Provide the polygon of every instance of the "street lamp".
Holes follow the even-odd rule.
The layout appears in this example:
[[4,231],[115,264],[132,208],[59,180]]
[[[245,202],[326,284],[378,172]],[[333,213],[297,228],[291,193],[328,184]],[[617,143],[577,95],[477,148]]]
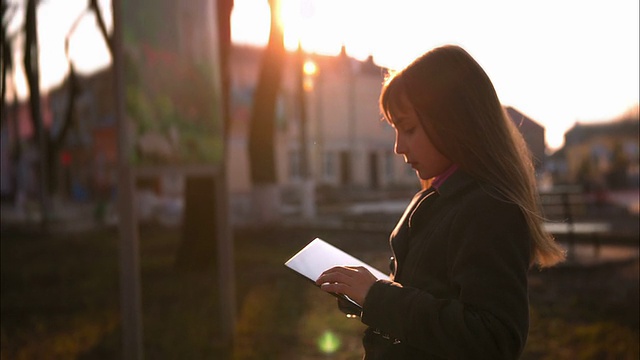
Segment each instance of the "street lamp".
[[303,86],[304,90],[308,92],[312,91],[314,88],[314,83],[313,79],[318,73],[318,66],[314,61],[310,60],[305,60],[303,66],[304,81]]
[[316,180],[318,180],[323,174],[323,147],[322,118],[322,80],[319,67],[317,63],[311,59],[307,59],[304,64],[303,70],[305,75],[304,89],[309,93],[313,93],[315,101],[315,114],[312,118],[315,123],[315,128],[312,135],[313,144],[312,159],[311,164],[315,164],[311,167],[316,171],[310,171],[310,176]]
[[310,63],[305,61],[305,57],[300,40],[298,43],[297,56],[298,92],[298,107],[300,122],[300,161],[301,187],[300,192],[301,208],[302,218],[314,218],[316,213],[315,194],[315,188],[313,180],[310,175],[308,158],[307,129],[307,114],[306,93],[308,85],[307,79],[309,78],[306,74],[318,70]]

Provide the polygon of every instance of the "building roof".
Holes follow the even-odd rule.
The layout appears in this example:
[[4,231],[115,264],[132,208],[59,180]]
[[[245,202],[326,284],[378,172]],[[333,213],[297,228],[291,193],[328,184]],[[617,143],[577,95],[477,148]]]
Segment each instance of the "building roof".
[[597,136],[613,136],[617,137],[622,136],[633,136],[637,137],[640,134],[639,127],[640,122],[638,118],[626,118],[616,121],[605,122],[586,124],[578,122],[569,130],[565,133],[565,144],[574,144],[583,142],[591,139]]
[[544,127],[524,114],[518,110],[510,106],[505,106],[505,109],[508,115],[515,124],[520,128],[524,130],[527,129],[534,129],[532,128],[544,129]]

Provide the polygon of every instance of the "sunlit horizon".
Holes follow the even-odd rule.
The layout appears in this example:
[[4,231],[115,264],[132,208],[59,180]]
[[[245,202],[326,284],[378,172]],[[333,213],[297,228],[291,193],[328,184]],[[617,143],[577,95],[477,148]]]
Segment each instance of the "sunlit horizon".
[[[503,0],[489,0],[481,2],[466,0],[443,2],[424,0],[282,0],[281,16],[285,31],[285,44],[288,50],[296,49],[299,40],[306,52],[336,56],[344,45],[348,55],[364,61],[370,54],[378,65],[391,68],[401,68],[428,49],[447,43],[461,45],[483,66],[491,78],[503,104],[514,107],[546,128],[547,146],[552,150],[559,148],[564,140],[564,133],[576,123],[600,122],[613,120],[638,105],[640,76],[639,2],[621,0],[584,2],[576,0],[555,1],[549,0],[526,3]],[[38,10],[41,72],[41,88],[46,90],[60,83],[69,71],[64,50],[64,39],[71,25],[86,6],[86,0],[51,0],[41,3]],[[265,46],[269,35],[269,8],[267,0],[234,0],[232,19],[232,39],[235,44]],[[79,72],[87,74],[110,65],[111,59],[92,15],[86,15],[72,38],[70,55]],[[19,94],[26,94],[26,88],[21,61],[16,61],[16,86]],[[108,26],[112,26],[110,0],[100,0]]]
[[[513,106],[546,128],[547,146],[552,150],[559,148],[564,140],[564,133],[577,122],[586,123],[614,120],[638,105],[639,89],[639,37],[638,2],[613,1],[585,2],[577,0],[557,2],[548,0],[524,4],[506,0],[441,2],[417,0],[391,1],[375,0],[282,0],[281,15],[285,30],[285,46],[292,51],[299,41],[307,52],[336,56],[344,44],[348,55],[361,60],[371,55],[378,65],[390,68],[401,68],[430,48],[449,43],[460,45],[474,56],[490,76],[503,104]],[[232,38],[235,43],[262,46],[267,43],[269,32],[269,8],[266,0],[235,0],[232,22]]]

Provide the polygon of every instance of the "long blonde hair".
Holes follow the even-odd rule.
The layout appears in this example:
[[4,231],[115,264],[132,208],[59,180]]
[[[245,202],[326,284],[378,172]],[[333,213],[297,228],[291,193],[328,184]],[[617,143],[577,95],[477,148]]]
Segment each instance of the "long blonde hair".
[[532,264],[536,263],[543,267],[551,266],[565,259],[565,253],[552,236],[544,230],[533,164],[530,153],[522,136],[503,108],[490,79],[478,63],[463,49],[457,46],[448,45],[433,49],[415,60],[405,68],[390,75],[384,85],[380,97],[381,110],[388,121],[392,121],[391,106],[401,94],[405,94],[418,115],[425,131],[438,150],[474,178],[495,188],[506,200],[519,206],[531,232]]

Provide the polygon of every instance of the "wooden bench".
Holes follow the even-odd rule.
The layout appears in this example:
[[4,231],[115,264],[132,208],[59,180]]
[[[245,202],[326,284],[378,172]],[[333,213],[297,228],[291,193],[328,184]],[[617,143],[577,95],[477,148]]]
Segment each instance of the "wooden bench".
[[582,243],[591,243],[594,249],[593,253],[595,257],[599,256],[602,236],[611,231],[611,225],[603,221],[595,221],[589,218],[590,209],[595,206],[593,198],[589,194],[584,192],[582,186],[557,186],[553,190],[549,191],[540,192],[540,199],[544,215],[547,220],[544,224],[544,228],[549,232],[555,236],[561,236],[567,243],[568,248],[567,253],[568,258],[575,256],[575,245],[578,240]]

